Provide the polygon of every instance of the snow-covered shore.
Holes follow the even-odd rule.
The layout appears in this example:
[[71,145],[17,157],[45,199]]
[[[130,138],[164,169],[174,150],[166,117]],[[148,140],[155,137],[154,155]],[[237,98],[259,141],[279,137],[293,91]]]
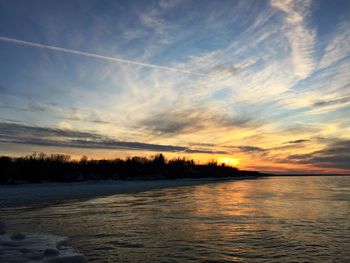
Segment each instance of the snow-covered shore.
[[118,194],[138,192],[161,188],[170,187],[193,185],[212,182],[217,182],[226,179],[188,179],[166,180],[150,180],[120,181],[93,181],[73,183],[50,183],[32,184],[10,185],[4,185],[0,186],[0,209],[3,208],[42,204],[46,204],[65,201],[69,200],[89,198]]

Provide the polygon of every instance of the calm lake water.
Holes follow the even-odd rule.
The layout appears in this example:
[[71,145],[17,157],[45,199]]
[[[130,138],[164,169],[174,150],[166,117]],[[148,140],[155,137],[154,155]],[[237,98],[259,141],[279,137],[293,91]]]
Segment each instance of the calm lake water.
[[80,201],[74,201],[42,207],[28,207],[2,210],[0,217],[7,222],[9,231],[40,232],[70,237],[72,245],[88,257],[90,262],[345,262],[350,262],[350,177],[267,177],[262,179],[222,182],[191,186],[161,189],[132,194],[123,194]]

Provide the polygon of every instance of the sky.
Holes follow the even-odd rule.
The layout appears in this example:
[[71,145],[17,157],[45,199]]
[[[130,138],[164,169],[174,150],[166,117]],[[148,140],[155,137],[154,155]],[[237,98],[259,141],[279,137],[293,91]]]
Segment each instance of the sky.
[[124,158],[128,156],[151,156],[161,152],[168,158],[182,156],[202,162],[216,160],[245,169],[283,173],[350,173],[350,0],[287,1],[186,0],[127,1],[87,0],[0,0],[0,155],[20,156],[36,152],[70,154],[74,159],[86,155],[91,158]]

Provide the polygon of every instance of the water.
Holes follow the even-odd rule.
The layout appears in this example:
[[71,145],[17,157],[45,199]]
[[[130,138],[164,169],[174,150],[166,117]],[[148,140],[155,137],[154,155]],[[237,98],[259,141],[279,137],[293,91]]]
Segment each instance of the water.
[[72,245],[85,255],[92,262],[350,262],[350,177],[270,177],[262,179],[224,182],[162,189],[133,194],[124,194],[94,199],[69,202],[42,207],[25,207],[1,211],[1,219],[7,222],[9,231],[41,232],[70,237]]

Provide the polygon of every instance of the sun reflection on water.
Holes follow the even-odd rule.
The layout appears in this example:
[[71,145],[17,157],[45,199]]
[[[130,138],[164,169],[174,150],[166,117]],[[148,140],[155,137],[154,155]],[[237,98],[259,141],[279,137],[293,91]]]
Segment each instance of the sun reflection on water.
[[261,179],[217,182],[194,186],[178,187],[154,190],[140,193],[109,196],[85,201],[81,200],[38,208],[5,210],[1,216],[7,220],[10,230],[18,231],[42,232],[71,237],[72,245],[94,262],[234,262],[313,262],[315,258],[323,262],[341,262],[350,257],[347,247],[350,243],[349,236],[350,178],[285,177],[272,177]]

